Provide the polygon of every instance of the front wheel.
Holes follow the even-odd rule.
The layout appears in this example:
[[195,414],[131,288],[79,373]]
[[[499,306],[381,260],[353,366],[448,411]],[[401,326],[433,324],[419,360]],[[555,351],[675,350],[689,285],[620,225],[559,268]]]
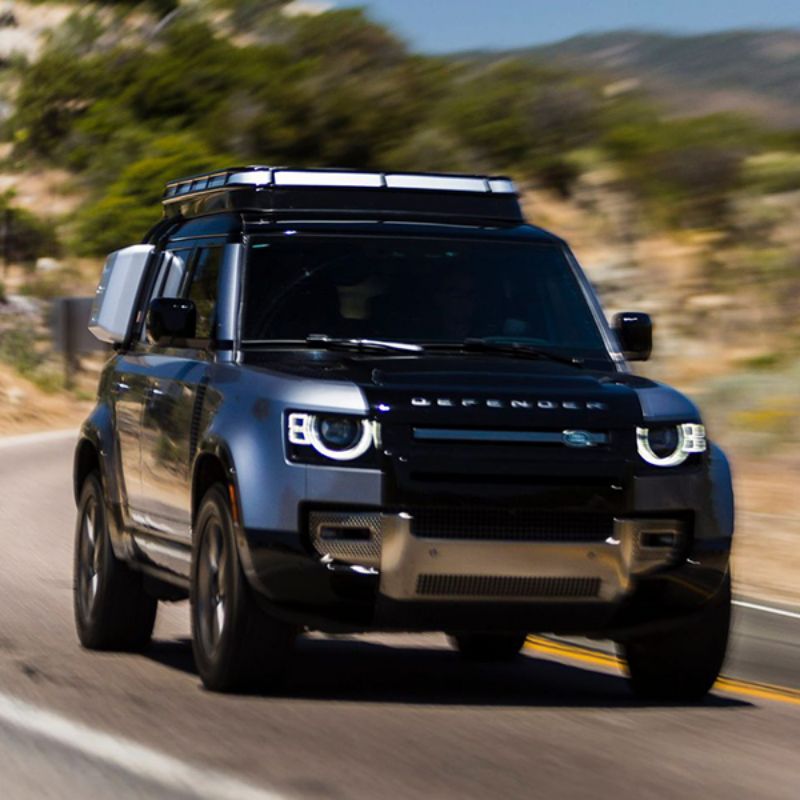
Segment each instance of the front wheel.
[[157,610],[157,600],[145,591],[141,575],[115,556],[109,537],[102,484],[96,471],[86,477],[81,490],[75,536],[73,597],[76,628],[80,642],[86,649],[136,651],[144,649],[150,643]]
[[449,637],[451,643],[464,659],[472,661],[509,661],[515,658],[524,646],[527,634],[523,633],[464,633],[453,635]]
[[294,632],[292,627],[265,614],[255,603],[240,564],[235,540],[233,523],[224,486],[214,485],[206,494],[201,504],[194,530],[190,595],[193,651],[198,672],[205,687],[213,691],[234,692],[267,683],[274,684],[280,680],[291,649]]
[[710,690],[718,677],[726,654],[731,614],[731,581],[728,573],[721,588],[700,614],[666,633],[654,634],[631,639],[621,645],[621,654],[627,662],[630,683],[635,694],[644,699],[673,702],[695,702],[701,700]]

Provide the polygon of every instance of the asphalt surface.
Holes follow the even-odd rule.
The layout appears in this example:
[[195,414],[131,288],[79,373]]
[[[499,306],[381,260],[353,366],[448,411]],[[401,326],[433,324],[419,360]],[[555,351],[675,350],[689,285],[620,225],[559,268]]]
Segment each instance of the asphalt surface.
[[[3,799],[84,797],[147,798],[421,798],[572,798],[624,796],[639,798],[800,798],[800,701],[786,694],[717,691],[701,706],[657,706],[636,702],[616,669],[536,652],[503,666],[462,665],[441,636],[310,638],[301,640],[287,687],[270,696],[218,696],[202,691],[192,665],[186,605],[161,606],[154,645],[142,656],[82,651],[74,635],[71,602],[71,572],[74,511],[70,483],[72,441],[64,438],[38,443],[0,444],[0,795]],[[800,619],[737,606],[732,651],[725,672],[732,677],[800,689]]]

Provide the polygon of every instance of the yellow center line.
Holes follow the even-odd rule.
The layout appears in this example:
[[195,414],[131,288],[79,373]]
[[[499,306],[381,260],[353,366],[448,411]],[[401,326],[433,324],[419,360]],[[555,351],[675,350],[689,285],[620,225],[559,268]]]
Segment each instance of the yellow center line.
[[602,652],[554,641],[543,637],[529,635],[525,646],[532,650],[543,654],[559,656],[595,665],[624,669],[624,663],[616,657]]
[[[559,657],[592,665],[616,669],[624,673],[626,668],[624,660],[612,655],[588,648],[555,641],[544,637],[529,635],[525,647],[537,653]],[[760,699],[772,700],[800,706],[800,690],[784,687],[724,677],[720,677],[714,685],[717,690]]]
[[715,688],[719,690],[756,698],[772,700],[800,706],[800,692],[791,688],[746,681],[724,677],[720,677],[715,684]]

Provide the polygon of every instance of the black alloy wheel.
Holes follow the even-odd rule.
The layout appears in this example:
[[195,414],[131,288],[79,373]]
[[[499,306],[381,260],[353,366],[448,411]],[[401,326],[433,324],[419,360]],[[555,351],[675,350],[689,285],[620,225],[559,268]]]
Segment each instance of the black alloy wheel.
[[212,653],[216,650],[225,629],[227,609],[227,596],[226,577],[229,571],[227,561],[229,557],[220,523],[217,519],[211,519],[208,524],[203,536],[197,569],[197,605],[198,633],[202,640],[202,647],[205,652]]
[[74,613],[77,632],[81,644],[88,649],[138,651],[146,648],[151,639],[157,610],[157,599],[146,593],[141,575],[115,556],[110,540],[102,483],[97,472],[92,472],[85,479],[80,496],[75,533],[73,594]]
[[192,646],[198,672],[205,687],[213,691],[233,692],[279,686],[291,649],[295,632],[293,626],[265,614],[258,606],[240,564],[235,538],[235,531],[226,488],[219,484],[210,488],[202,500],[194,527],[190,597],[191,604]]
[[620,643],[620,654],[627,662],[630,685],[636,695],[643,699],[665,702],[698,702],[711,690],[719,674],[725,659],[730,627],[732,598],[730,573],[728,573],[720,589],[701,611],[670,630],[630,639]]

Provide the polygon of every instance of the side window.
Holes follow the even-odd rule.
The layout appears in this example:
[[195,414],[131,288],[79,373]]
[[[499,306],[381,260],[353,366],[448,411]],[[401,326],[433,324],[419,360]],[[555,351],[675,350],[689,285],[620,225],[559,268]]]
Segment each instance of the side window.
[[184,280],[192,250],[185,250],[167,251],[165,254],[165,260],[162,268],[164,275],[160,293],[155,296],[166,297],[175,297],[179,296],[180,288]]
[[211,339],[213,334],[216,321],[216,306],[218,294],[218,284],[223,256],[223,247],[207,247],[198,250],[195,258],[190,280],[183,294],[194,302],[197,310],[197,326],[196,339]]
[[[177,297],[187,271],[187,267],[192,253],[192,249],[172,250],[162,252],[156,277],[144,308],[144,314],[146,314],[151,300],[160,297]],[[147,341],[146,325],[142,325],[140,338],[143,343]]]

